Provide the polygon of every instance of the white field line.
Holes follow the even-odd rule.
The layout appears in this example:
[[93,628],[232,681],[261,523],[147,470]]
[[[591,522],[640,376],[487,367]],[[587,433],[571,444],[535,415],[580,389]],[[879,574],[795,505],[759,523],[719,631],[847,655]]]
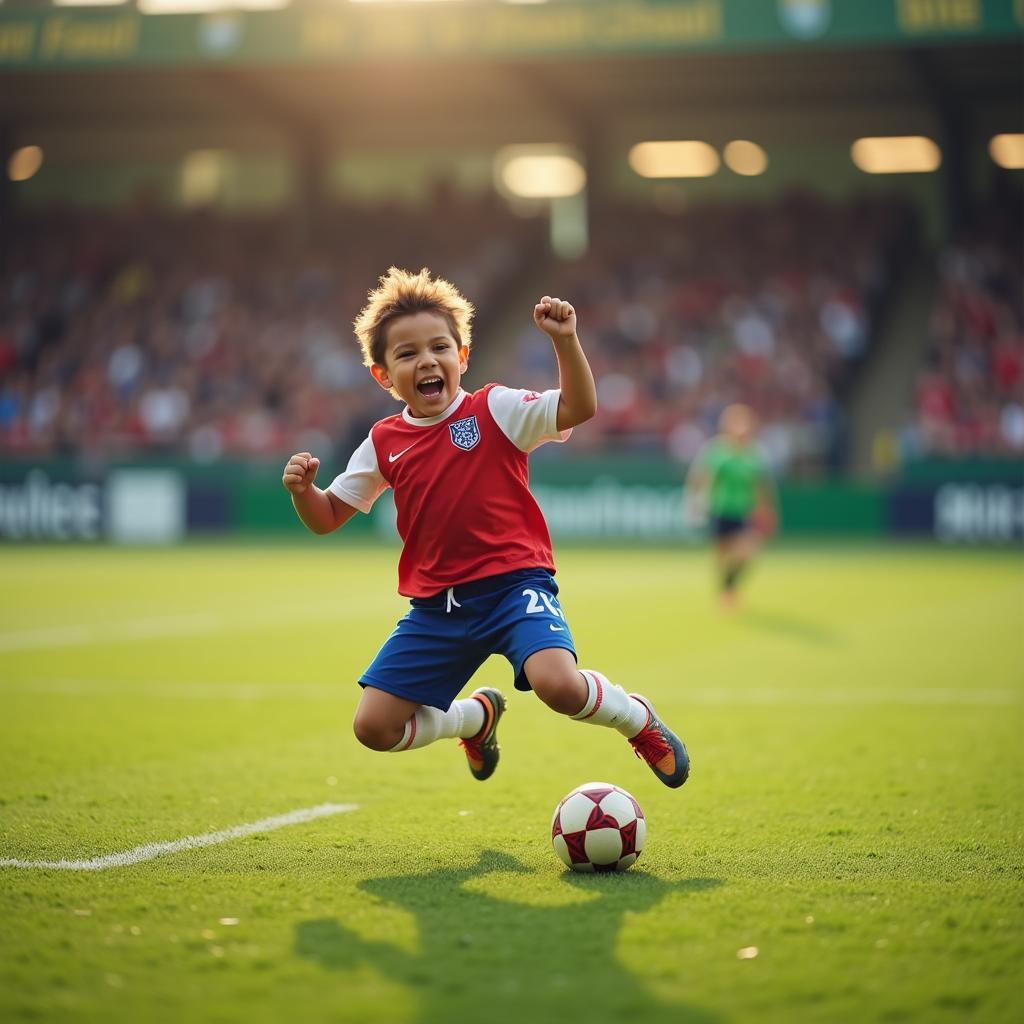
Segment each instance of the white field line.
[[1011,705],[1024,701],[1024,695],[1011,689],[981,688],[977,689],[928,687],[903,689],[857,688],[834,689],[796,688],[703,689],[684,691],[683,700],[708,705],[785,705],[810,706],[855,705],[938,706],[963,705]]
[[356,810],[359,805],[326,803],[314,807],[299,809],[283,814],[213,832],[171,841],[146,844],[129,850],[94,858],[81,860],[35,861],[6,858],[0,858],[0,868],[15,868],[49,870],[98,871],[116,867],[125,867],[181,851],[214,845],[250,835]]
[[292,622],[337,621],[345,614],[345,607],[319,605],[313,606],[297,606],[274,612],[224,615],[208,612],[148,617],[112,622],[61,625],[0,632],[0,654],[15,651],[143,640],[162,637],[194,635],[259,625],[287,624]]
[[132,681],[121,683],[106,683],[95,681],[56,680],[0,682],[0,696],[16,694],[81,697],[87,698],[104,697],[134,700],[154,699],[212,701],[235,701],[239,702],[281,700],[329,701],[346,699],[352,696],[349,685],[343,683],[329,687],[295,686],[284,684],[229,683],[170,683],[152,684],[142,681]]
[[207,632],[221,627],[217,617],[207,614],[178,615],[133,620],[112,624],[101,623],[92,625],[74,624],[0,633],[0,652],[82,645],[108,640],[143,639],[154,637]]
[[[856,689],[798,688],[681,688],[677,695],[680,702],[704,705],[771,706],[1004,706],[1024,703],[1024,693],[1007,688],[943,688],[939,687],[892,689],[872,688]],[[279,700],[330,701],[348,699],[351,695],[347,684],[318,687],[281,684],[184,682],[179,684],[149,684],[143,681],[110,684],[87,680],[28,680],[0,685],[0,696],[16,693],[81,697],[107,697],[137,699],[252,701]]]

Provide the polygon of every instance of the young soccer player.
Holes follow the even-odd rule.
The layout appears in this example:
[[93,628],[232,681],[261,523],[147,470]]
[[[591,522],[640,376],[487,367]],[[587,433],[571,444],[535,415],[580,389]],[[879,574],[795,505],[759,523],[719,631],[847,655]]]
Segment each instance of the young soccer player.
[[559,600],[550,540],[545,521],[528,488],[528,454],[545,442],[566,440],[574,426],[591,418],[596,410],[596,387],[577,334],[576,314],[570,303],[545,295],[533,309],[534,321],[553,341],[561,388],[539,394],[491,384],[470,394],[460,387],[470,354],[472,307],[454,286],[425,269],[416,275],[392,267],[372,293],[354,324],[367,366],[378,384],[406,405],[401,413],[376,422],[341,474],[324,491],[314,484],[321,461],[307,451],[291,456],[282,477],[299,517],[313,533],[328,533],[344,525],[358,511],[367,512],[387,486],[393,489],[403,547],[399,563],[399,590],[412,605],[358,681],[363,689],[353,725],[359,742],[378,751],[406,751],[446,738],[460,738],[473,777],[482,781],[492,775],[500,758],[496,730],[507,703],[498,689],[480,688],[464,699],[455,698],[487,657],[499,652],[512,663],[516,689],[533,690],[549,708],[579,721],[610,727],[624,735],[661,782],[673,788],[685,783],[690,765],[683,742],[659,719],[648,698],[628,694],[597,671],[577,668],[573,639]]
[[711,532],[714,538],[723,606],[731,610],[738,604],[738,582],[765,539],[775,531],[778,516],[775,490],[766,464],[754,445],[757,423],[753,411],[747,405],[735,404],[727,407],[721,414],[718,435],[707,444],[692,466],[687,483],[688,498],[691,508],[702,514],[709,511]]

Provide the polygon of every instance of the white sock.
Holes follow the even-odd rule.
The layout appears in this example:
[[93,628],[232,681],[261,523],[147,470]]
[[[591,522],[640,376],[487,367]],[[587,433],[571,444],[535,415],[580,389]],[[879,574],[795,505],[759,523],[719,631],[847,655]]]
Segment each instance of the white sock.
[[602,674],[593,670],[579,669],[588,687],[588,697],[582,709],[572,719],[612,727],[628,738],[634,737],[646,726],[648,718],[647,708],[639,701],[627,694],[620,686],[613,684]]
[[391,749],[395,752],[420,748],[442,738],[466,738],[476,735],[484,725],[485,711],[480,701],[472,697],[454,701],[446,712],[430,706],[420,706],[406,723],[402,739]]

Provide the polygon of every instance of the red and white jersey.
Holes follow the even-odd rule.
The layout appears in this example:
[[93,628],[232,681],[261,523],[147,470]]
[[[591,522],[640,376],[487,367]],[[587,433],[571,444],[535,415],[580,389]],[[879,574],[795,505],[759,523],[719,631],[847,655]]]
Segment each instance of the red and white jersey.
[[399,593],[409,597],[427,597],[461,583],[520,569],[542,568],[554,571],[550,537],[544,517],[528,488],[528,454],[547,441],[564,441],[572,431],[557,431],[556,420],[560,392],[554,389],[540,394],[491,384],[471,394],[461,390],[448,408],[436,417],[413,418],[409,411],[378,421],[352,456],[345,471],[337,476],[328,488],[337,498],[365,513],[388,486],[394,490],[398,531],[404,544],[399,564]]

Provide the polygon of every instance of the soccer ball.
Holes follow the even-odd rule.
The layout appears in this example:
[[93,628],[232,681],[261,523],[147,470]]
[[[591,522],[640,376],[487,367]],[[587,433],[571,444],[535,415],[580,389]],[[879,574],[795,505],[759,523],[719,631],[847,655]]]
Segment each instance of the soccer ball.
[[643,848],[646,836],[646,821],[643,812],[633,797],[623,789],[610,783],[590,782],[577,787],[562,799],[555,810],[552,821],[552,843],[556,854],[572,870],[586,872],[626,871],[637,859]]

